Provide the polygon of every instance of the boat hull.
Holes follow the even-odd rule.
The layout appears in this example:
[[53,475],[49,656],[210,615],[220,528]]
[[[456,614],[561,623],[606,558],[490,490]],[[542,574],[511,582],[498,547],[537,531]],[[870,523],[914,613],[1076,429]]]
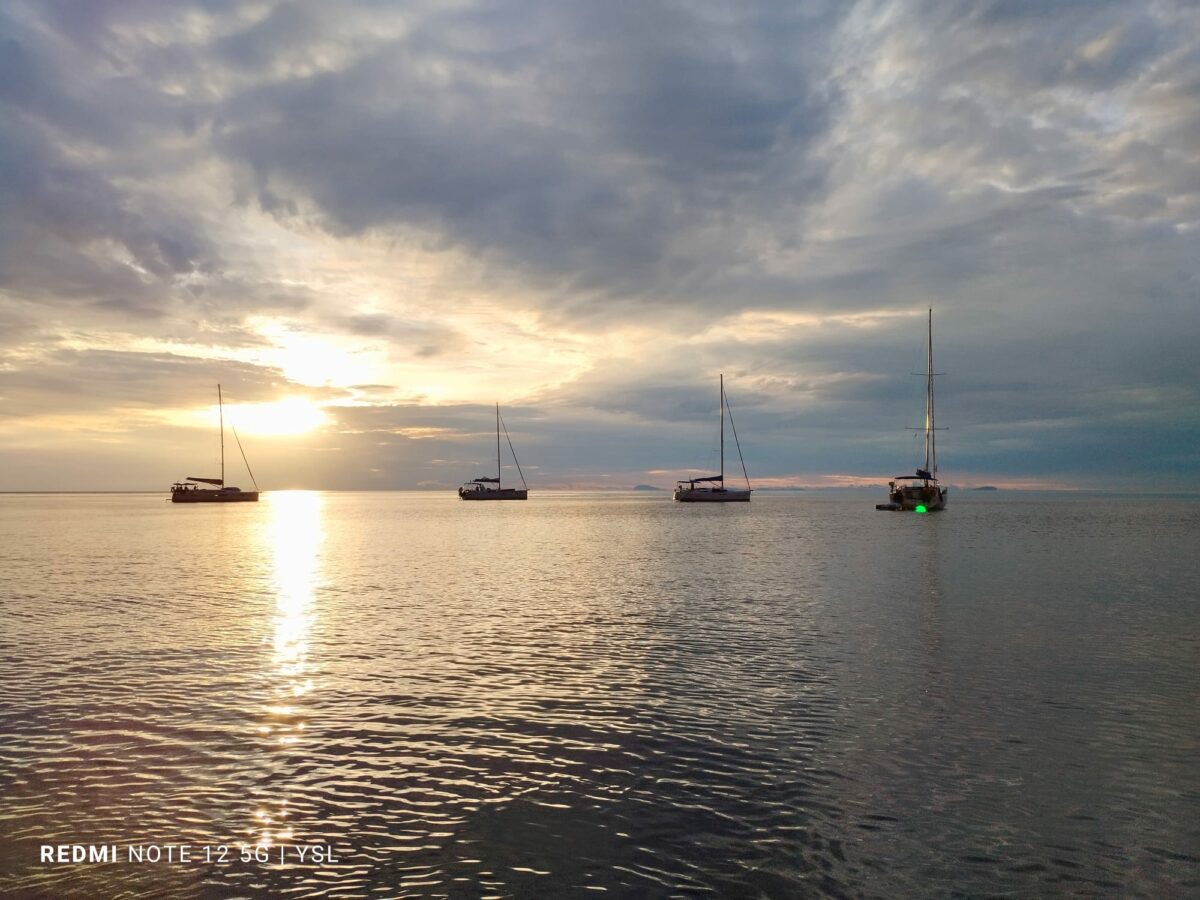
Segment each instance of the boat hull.
[[219,503],[242,502],[257,502],[259,498],[259,491],[189,490],[173,492],[171,499],[173,503]]
[[750,502],[751,490],[727,489],[703,489],[676,489],[673,493],[673,499],[678,502],[695,503]]
[[941,511],[946,508],[948,496],[948,489],[933,485],[915,487],[905,487],[899,488],[892,492],[887,503],[877,504],[875,509],[885,511],[906,511],[915,512],[919,507],[923,507],[925,512]]
[[502,489],[500,490],[474,491],[459,491],[460,499],[468,501],[520,500],[528,500],[528,491],[524,489]]

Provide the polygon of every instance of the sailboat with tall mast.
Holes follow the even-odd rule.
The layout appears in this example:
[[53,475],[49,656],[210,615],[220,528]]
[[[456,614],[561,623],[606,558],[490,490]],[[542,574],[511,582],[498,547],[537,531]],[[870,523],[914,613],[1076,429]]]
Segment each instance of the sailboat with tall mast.
[[724,425],[726,416],[727,402],[722,373],[719,381],[720,409],[720,471],[718,475],[678,480],[673,493],[673,500],[681,502],[749,502],[752,492],[731,412],[729,413],[730,423],[746,483],[745,489],[737,487],[725,487]]
[[[463,500],[528,500],[528,489],[511,441],[499,410],[497,402],[496,414],[497,477],[493,478],[489,477],[480,477],[464,484],[458,490],[458,496]],[[502,468],[500,434],[502,429],[511,451],[513,459],[522,482],[522,488],[504,488],[501,482]]]
[[887,503],[876,504],[876,509],[891,511],[911,511],[922,513],[943,510],[947,503],[949,489],[940,486],[937,479],[936,430],[934,400],[932,333],[932,309],[928,313],[926,391],[924,434],[924,464],[914,475],[896,476],[889,484],[889,499]]
[[[219,423],[220,435],[220,462],[221,472],[219,478],[189,476],[185,479],[172,485],[171,490],[171,502],[177,503],[220,502],[258,502],[260,493],[235,429],[230,425],[248,473],[255,487],[254,491],[246,491],[234,486],[225,485],[225,456],[223,410],[223,400],[220,383],[218,386]],[[201,488],[202,484],[215,486],[211,488]]]

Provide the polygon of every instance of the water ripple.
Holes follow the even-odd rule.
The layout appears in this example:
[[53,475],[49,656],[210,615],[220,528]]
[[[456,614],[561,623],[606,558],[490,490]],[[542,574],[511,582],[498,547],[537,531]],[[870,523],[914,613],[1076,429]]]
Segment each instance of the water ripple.
[[[17,896],[564,896],[861,896],[1073,893],[1154,896],[1200,891],[1197,768],[1195,565],[1187,548],[1200,526],[1193,504],[1163,502],[1152,516],[1103,503],[963,503],[939,518],[881,516],[859,499],[765,496],[749,509],[684,509],[644,495],[566,495],[484,510],[435,495],[281,493],[249,509],[178,510],[152,496],[4,498],[0,511],[0,594],[6,626],[0,638],[0,823],[0,889]],[[231,857],[170,866],[38,864],[41,843],[225,845]],[[242,850],[330,848],[337,862],[242,860]]]

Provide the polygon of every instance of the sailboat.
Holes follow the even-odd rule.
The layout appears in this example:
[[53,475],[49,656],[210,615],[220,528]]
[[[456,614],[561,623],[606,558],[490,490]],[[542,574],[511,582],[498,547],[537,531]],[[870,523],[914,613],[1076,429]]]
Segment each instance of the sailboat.
[[[185,479],[172,485],[171,490],[171,499],[173,503],[222,502],[257,502],[259,498],[259,490],[234,428],[234,436],[251,479],[255,486],[254,491],[244,491],[235,486],[226,486],[225,481],[225,467],[223,409],[223,401],[220,384],[217,384],[218,392],[221,457],[221,474],[219,478],[189,476]],[[201,488],[200,484],[213,485],[213,488]]]
[[896,476],[889,484],[889,499],[887,503],[876,504],[877,510],[898,511],[930,512],[944,509],[947,502],[948,488],[940,487],[937,477],[938,468],[936,454],[935,427],[932,336],[932,312],[930,308],[928,323],[926,390],[926,405],[924,429],[925,444],[924,465],[913,475]]
[[[511,441],[500,414],[499,407],[497,402],[496,412],[497,477],[493,478],[487,477],[480,477],[464,484],[458,490],[458,496],[463,500],[527,500],[528,490]],[[501,480],[502,471],[500,435],[502,428],[507,441],[523,485],[521,489],[502,487]]]
[[752,491],[741,452],[731,414],[730,421],[746,483],[746,489],[725,486],[724,456],[724,423],[726,415],[727,399],[723,385],[723,373],[720,378],[720,475],[678,480],[673,493],[673,499],[680,502],[749,502]]

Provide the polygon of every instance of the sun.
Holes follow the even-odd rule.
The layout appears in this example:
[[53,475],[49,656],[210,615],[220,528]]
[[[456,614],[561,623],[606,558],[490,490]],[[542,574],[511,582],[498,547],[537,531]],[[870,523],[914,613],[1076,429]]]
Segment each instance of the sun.
[[258,319],[255,329],[275,346],[268,350],[256,352],[256,362],[276,367],[292,382],[308,385],[327,385],[346,387],[355,384],[379,383],[386,368],[387,352],[375,342],[349,339],[335,336],[298,333],[285,324]]
[[[240,434],[268,437],[298,435],[313,431],[328,423],[329,417],[322,408],[310,400],[299,397],[287,397],[270,403],[252,403],[226,404],[224,412],[226,423],[237,429]],[[218,410],[214,407],[204,413],[206,418],[216,419]]]

